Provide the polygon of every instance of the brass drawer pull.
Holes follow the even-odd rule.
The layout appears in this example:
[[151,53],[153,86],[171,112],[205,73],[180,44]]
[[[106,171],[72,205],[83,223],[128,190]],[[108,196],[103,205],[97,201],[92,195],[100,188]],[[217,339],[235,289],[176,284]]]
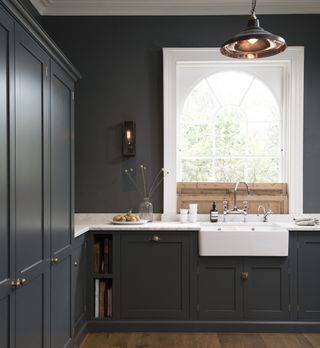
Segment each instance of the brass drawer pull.
[[241,276],[242,281],[247,281],[249,277],[249,273],[247,272],[243,272],[242,271]]
[[160,241],[160,237],[158,236],[152,236],[150,239],[150,241],[155,242],[159,242]]

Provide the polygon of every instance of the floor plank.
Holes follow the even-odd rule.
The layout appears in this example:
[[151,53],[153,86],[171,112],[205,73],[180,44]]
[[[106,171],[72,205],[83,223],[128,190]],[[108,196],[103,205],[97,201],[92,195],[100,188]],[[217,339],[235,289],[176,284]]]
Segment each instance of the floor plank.
[[298,334],[284,334],[282,335],[284,340],[288,346],[288,347],[301,348],[313,348],[314,346],[308,340],[304,335]]
[[312,345],[314,347],[320,348],[320,334],[304,334],[304,337],[308,338],[307,339]]
[[221,334],[218,334],[218,335],[220,342],[222,348],[258,348],[256,347],[263,348],[267,348],[266,344],[265,344],[260,335],[261,334],[241,333],[225,333]]
[[320,348],[320,334],[284,334],[252,333],[93,333],[87,335],[81,347],[82,348]]
[[314,348],[314,346],[309,344],[310,343],[304,335],[300,334],[261,334],[262,338],[268,347],[281,348]]

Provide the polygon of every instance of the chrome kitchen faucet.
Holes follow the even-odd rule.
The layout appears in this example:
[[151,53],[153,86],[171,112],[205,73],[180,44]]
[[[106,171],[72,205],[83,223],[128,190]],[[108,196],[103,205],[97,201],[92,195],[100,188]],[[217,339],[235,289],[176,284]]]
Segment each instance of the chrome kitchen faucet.
[[233,194],[234,202],[233,208],[232,210],[228,210],[227,207],[227,202],[225,199],[223,202],[223,212],[224,218],[223,216],[223,221],[226,222],[226,215],[229,214],[244,214],[244,222],[248,221],[247,220],[247,216],[248,202],[247,200],[243,201],[243,209],[238,209],[237,204],[237,196],[236,196],[239,184],[243,183],[246,187],[248,195],[250,195],[250,191],[249,187],[247,183],[243,181],[236,182]]

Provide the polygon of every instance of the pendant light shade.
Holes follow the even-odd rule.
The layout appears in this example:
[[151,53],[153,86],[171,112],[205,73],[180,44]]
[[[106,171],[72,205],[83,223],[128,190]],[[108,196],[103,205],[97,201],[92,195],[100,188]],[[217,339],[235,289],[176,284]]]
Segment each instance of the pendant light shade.
[[254,59],[272,56],[284,51],[287,46],[285,40],[281,37],[264,30],[260,25],[255,13],[256,0],[252,0],[252,6],[251,15],[249,19],[247,28],[224,43],[220,49],[221,53],[226,56],[233,58],[246,59]]

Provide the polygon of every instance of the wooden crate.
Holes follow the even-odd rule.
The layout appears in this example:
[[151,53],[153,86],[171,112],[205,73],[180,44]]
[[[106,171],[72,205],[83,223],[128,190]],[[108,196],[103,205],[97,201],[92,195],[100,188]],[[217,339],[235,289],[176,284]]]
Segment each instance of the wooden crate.
[[[233,195],[235,184],[233,183],[191,183],[179,182],[177,185],[177,211],[178,213],[180,208],[188,208],[190,203],[198,203],[198,212],[201,214],[209,213],[213,201],[215,201],[220,214],[223,210],[223,200],[227,200],[229,209],[233,209]],[[288,185],[285,183],[260,183],[258,184],[249,184],[251,193],[248,197],[245,185],[240,184],[237,191],[237,205],[241,210],[244,200],[248,200],[248,214],[256,214],[259,205],[263,205],[266,209],[270,208],[274,214],[288,214]]]

